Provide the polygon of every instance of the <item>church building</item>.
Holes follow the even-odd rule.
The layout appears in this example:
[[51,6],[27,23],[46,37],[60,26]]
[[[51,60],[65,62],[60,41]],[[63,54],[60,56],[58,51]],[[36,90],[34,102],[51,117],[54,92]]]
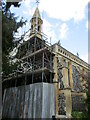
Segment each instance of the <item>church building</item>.
[[52,44],[48,42],[48,38],[47,37],[42,31],[43,21],[40,15],[40,13],[38,7],[37,7],[30,21],[31,22],[31,26],[30,33],[27,40],[25,42],[25,37],[21,38],[22,43],[20,45],[19,43],[18,51],[14,58],[18,59],[18,64],[17,69],[12,72],[7,78],[4,78],[3,83],[3,107],[2,114],[3,118],[54,118],[52,117],[59,118],[71,118],[72,116],[72,112],[76,111],[80,112],[87,111],[87,107],[85,103],[85,99],[87,98],[86,93],[88,90],[88,73],[90,70],[90,65],[75,55],[64,48],[58,43]]

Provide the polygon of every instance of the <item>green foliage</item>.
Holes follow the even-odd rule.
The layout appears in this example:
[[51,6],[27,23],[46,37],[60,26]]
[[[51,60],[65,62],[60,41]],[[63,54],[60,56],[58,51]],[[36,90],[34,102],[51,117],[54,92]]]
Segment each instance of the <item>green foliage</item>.
[[90,120],[90,92],[87,92],[87,97],[86,102],[88,110],[87,112],[81,112],[73,111],[72,113],[72,117],[76,119],[83,120],[83,119],[86,120]]
[[13,38],[15,31],[16,33],[18,28],[23,26],[24,23],[25,25],[26,21],[23,21],[22,17],[21,19],[18,23],[17,21],[17,17],[15,17],[15,14],[10,12],[10,9],[8,9],[12,6],[10,5],[14,5],[14,7],[18,7],[20,6],[19,2],[10,2],[4,3],[3,1],[2,6],[2,70],[7,76],[10,72],[11,74],[11,69],[15,69],[13,68],[17,65],[12,65],[11,67],[9,60],[10,60],[9,55],[10,51],[12,51],[14,43],[13,45],[14,36]]
[[73,111],[72,113],[72,117],[78,120],[84,120],[82,119],[88,120],[88,113],[86,112],[81,112]]
[[86,103],[88,108],[88,115],[90,115],[90,92],[88,90],[87,95]]

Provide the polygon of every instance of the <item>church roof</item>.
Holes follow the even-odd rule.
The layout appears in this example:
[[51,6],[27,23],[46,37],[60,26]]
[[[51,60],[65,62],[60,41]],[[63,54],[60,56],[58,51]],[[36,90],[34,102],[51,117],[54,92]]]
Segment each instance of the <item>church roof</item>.
[[41,18],[40,13],[38,7],[37,7],[34,13],[32,18],[34,18],[38,16],[38,18],[42,19]]

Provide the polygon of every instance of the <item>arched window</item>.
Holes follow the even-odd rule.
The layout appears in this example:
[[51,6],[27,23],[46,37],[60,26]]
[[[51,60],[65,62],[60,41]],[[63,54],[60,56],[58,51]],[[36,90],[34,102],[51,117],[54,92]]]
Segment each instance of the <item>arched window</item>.
[[33,32],[33,25],[31,25],[31,29]]
[[40,26],[38,26],[38,31],[40,31]]

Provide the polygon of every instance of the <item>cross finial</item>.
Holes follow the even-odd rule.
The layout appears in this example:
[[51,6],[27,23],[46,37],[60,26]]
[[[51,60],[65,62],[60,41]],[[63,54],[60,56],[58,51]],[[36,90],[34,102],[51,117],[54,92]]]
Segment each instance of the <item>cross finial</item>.
[[36,0],[37,7],[38,7],[39,1],[40,0]]

